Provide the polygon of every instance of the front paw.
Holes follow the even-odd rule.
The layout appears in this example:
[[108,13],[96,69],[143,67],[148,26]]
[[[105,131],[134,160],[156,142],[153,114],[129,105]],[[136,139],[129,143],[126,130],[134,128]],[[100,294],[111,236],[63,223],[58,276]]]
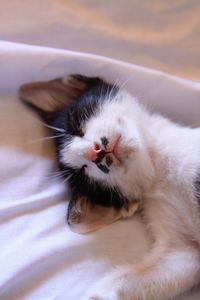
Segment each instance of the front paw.
[[86,295],[82,300],[126,300],[123,298],[121,298],[117,296],[117,291],[114,291],[113,286],[112,288],[104,287],[104,288],[102,287],[94,286]]
[[131,296],[129,292],[129,289],[126,283],[126,278],[123,276],[114,276],[110,277],[107,276],[97,284],[96,284],[87,292],[85,297],[81,300],[135,300]]
[[106,295],[106,299],[104,296],[93,296],[87,299],[88,300],[111,300],[113,299],[109,297],[109,299]]
[[92,292],[90,296],[86,296],[88,297],[84,299],[87,300],[128,300],[128,298],[121,297],[119,293],[117,292],[119,291],[109,291],[111,290],[103,291],[104,290],[97,292]]

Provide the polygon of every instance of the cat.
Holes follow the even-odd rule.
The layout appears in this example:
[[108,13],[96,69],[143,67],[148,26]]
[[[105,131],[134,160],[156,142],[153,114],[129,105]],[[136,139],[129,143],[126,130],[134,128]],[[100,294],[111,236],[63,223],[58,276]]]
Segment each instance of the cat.
[[134,215],[137,211],[141,214],[152,241],[152,248],[142,261],[132,266],[122,268],[102,279],[87,292],[82,300],[160,300],[171,299],[188,290],[200,282],[200,193],[199,189],[200,165],[200,128],[192,128],[181,126],[156,113],[150,112],[133,96],[116,85],[109,83],[98,77],[88,77],[81,75],[72,75],[45,82],[36,82],[23,85],[19,91],[19,95],[23,102],[37,112],[45,123],[52,129],[54,135],[59,168],[63,176],[68,182],[71,192],[71,197],[68,208],[67,221],[72,230],[79,233],[86,233],[100,228],[121,218],[125,218]]

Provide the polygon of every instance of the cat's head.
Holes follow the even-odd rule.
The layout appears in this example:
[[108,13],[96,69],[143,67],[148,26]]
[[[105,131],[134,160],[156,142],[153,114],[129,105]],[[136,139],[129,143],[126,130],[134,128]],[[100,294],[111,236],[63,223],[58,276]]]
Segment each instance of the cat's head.
[[[59,166],[64,176],[68,181],[71,188],[72,196],[69,205],[67,217],[69,224],[74,231],[83,232],[91,231],[122,217],[134,212],[137,208],[141,190],[141,183],[146,184],[147,180],[146,176],[151,176],[151,164],[147,154],[141,130],[144,119],[144,113],[137,101],[127,93],[115,85],[110,84],[99,78],[90,78],[79,75],[72,75],[67,78],[61,78],[46,82],[39,82],[23,85],[20,89],[20,98],[31,107],[51,126],[54,133]],[[147,168],[150,170],[148,175],[143,170]]]

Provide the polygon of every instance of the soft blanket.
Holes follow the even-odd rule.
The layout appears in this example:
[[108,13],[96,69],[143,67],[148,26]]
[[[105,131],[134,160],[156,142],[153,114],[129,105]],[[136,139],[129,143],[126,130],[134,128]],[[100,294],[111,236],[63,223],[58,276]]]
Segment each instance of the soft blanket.
[[[68,196],[67,188],[58,176],[56,168],[53,144],[51,140],[42,140],[48,133],[35,115],[21,104],[17,98],[17,89],[23,83],[36,80],[45,80],[72,73],[80,73],[90,76],[101,76],[108,80],[118,83],[135,95],[150,108],[161,112],[172,119],[181,123],[194,126],[199,123],[200,100],[200,83],[188,81],[159,72],[101,57],[79,53],[54,49],[28,46],[5,42],[0,42],[0,192],[0,264],[1,268],[0,277],[0,300],[79,300],[91,285],[97,282],[100,278],[120,265],[136,262],[149,250],[150,244],[143,225],[138,217],[119,221],[99,231],[86,235],[79,235],[70,231],[65,220]],[[200,300],[200,289],[196,288],[178,299]]]

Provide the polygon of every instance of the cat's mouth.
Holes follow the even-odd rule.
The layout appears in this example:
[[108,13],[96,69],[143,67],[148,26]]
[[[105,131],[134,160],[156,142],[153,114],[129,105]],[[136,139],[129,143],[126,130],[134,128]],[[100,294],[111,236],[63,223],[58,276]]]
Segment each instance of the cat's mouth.
[[119,150],[118,150],[121,138],[121,136],[119,133],[114,140],[110,145],[106,145],[106,147],[101,147],[97,144],[94,145],[94,149],[90,152],[91,154],[92,162],[103,172],[107,174],[108,174],[112,165],[117,166],[121,165],[122,163],[121,159],[119,157]]
[[120,133],[114,140],[110,148],[106,154],[112,157],[113,161],[115,166],[119,166],[123,164],[124,160],[130,156],[134,151],[133,147],[130,146],[128,142],[126,144],[123,140],[123,137]]
[[112,166],[117,167],[118,167],[124,164],[124,162],[130,155],[134,150],[127,141],[126,143],[125,140],[121,134],[117,134],[113,139],[109,139],[105,137],[101,138],[101,140],[105,140],[106,138],[107,143],[106,145],[102,145],[97,143],[94,143],[92,147],[88,148],[88,149],[84,155],[86,159],[93,162],[103,173],[107,174],[109,173]]
[[122,134],[118,133],[113,137],[109,138],[110,137],[103,136],[100,138],[101,142],[94,142],[89,145],[87,145],[84,151],[83,156],[86,160],[91,162],[95,164],[103,173],[107,174],[111,171],[112,167],[119,167],[123,166],[126,162],[126,161],[134,151],[133,143],[131,140],[127,140]]

